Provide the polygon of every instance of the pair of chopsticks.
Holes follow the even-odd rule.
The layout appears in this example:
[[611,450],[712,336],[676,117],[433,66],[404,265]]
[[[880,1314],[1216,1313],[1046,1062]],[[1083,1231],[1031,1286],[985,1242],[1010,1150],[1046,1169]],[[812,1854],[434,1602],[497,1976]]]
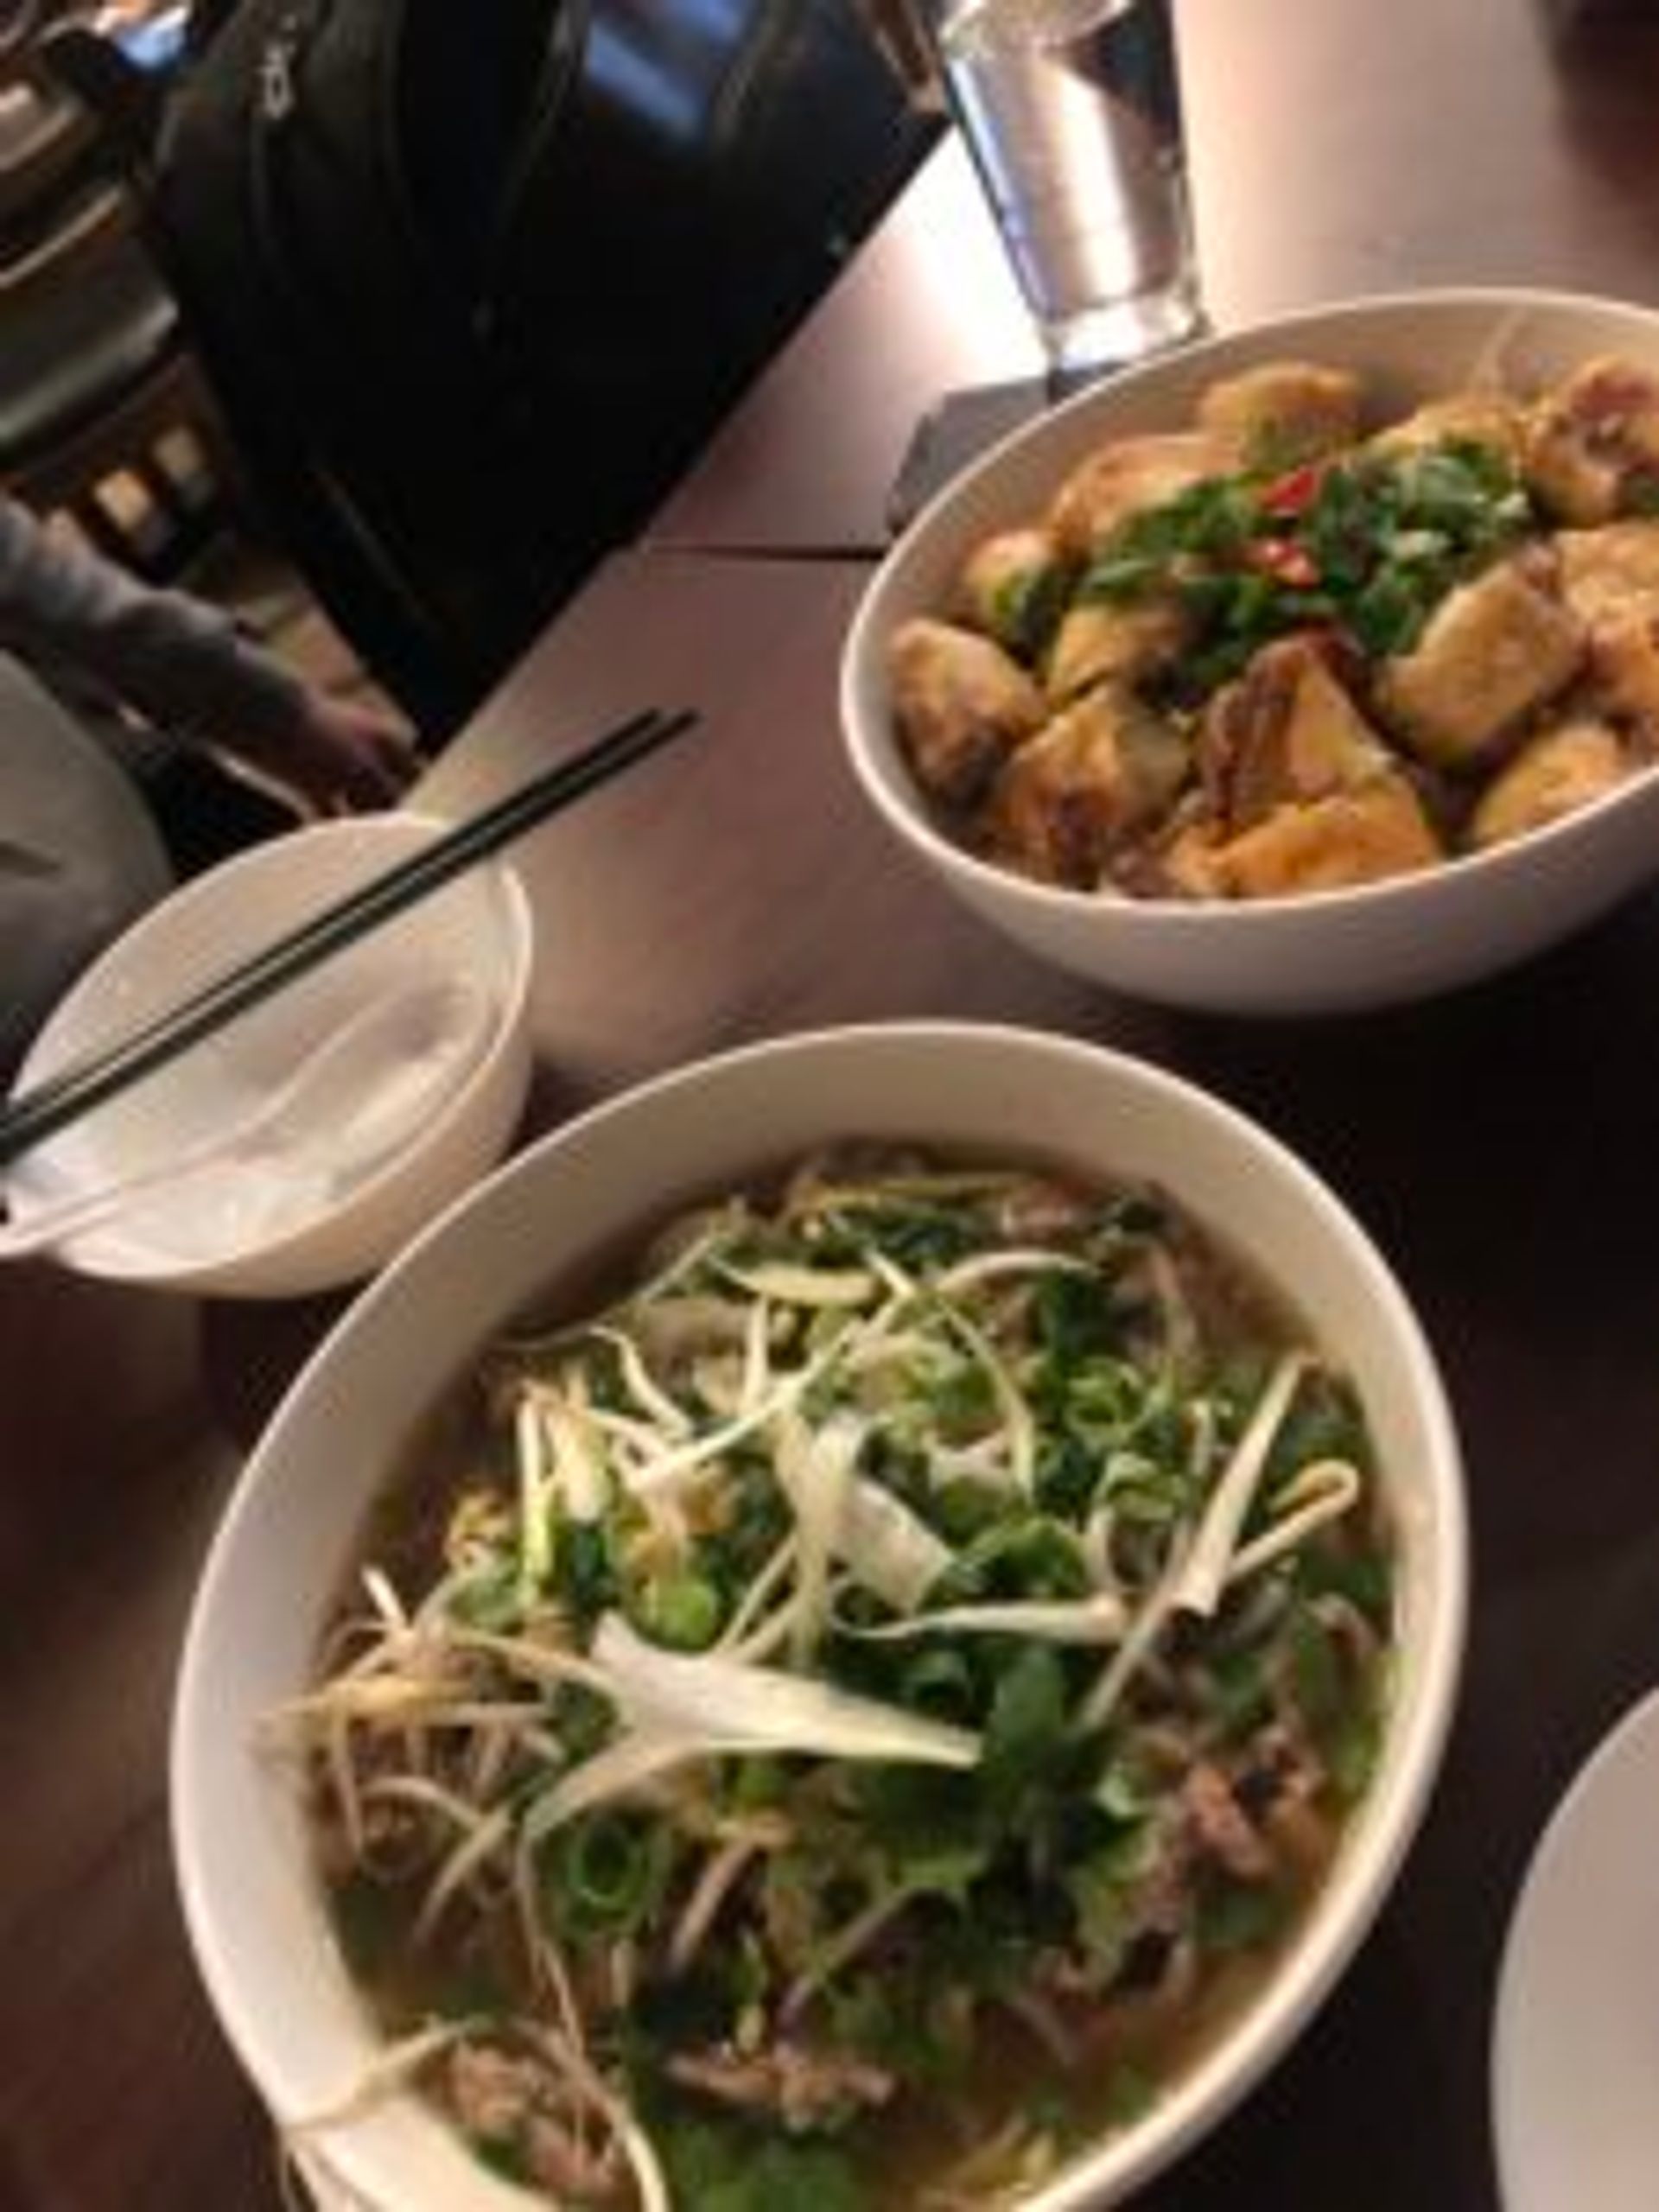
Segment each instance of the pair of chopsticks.
[[14,1099],[0,1114],[0,1166],[3,1166],[172,1060],[251,1007],[687,730],[697,721],[695,712],[650,710],[636,715],[477,816],[460,824],[114,1044],[86,1057]]

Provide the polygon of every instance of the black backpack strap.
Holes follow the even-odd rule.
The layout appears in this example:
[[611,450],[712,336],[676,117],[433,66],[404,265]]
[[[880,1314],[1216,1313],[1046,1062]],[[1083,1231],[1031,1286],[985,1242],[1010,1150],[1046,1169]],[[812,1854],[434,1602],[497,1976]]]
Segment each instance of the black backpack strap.
[[499,236],[531,143],[543,130],[581,62],[588,37],[591,0],[489,0],[486,9],[429,0],[406,11],[400,54],[401,80],[396,90],[397,161],[418,234],[456,289],[474,303],[488,296],[493,281]]
[[555,0],[543,10],[546,18],[543,36],[537,41],[531,92],[519,118],[512,149],[504,162],[490,213],[489,233],[480,267],[480,295],[482,310],[486,318],[499,293],[505,262],[517,238],[522,201],[546,162],[549,147],[559,126],[569,95],[581,70],[592,28],[593,0]]

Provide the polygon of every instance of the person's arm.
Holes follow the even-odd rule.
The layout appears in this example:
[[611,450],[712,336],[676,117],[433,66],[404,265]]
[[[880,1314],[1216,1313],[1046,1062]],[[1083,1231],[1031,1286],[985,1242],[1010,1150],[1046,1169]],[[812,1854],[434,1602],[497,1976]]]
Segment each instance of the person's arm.
[[411,759],[404,734],[378,715],[330,699],[309,686],[273,656],[244,639],[225,612],[189,594],[150,588],[103,557],[54,538],[28,508],[0,499],[0,647],[28,658],[49,658],[88,674],[146,719],[181,737],[208,741],[321,804],[372,805],[391,800],[408,780]]

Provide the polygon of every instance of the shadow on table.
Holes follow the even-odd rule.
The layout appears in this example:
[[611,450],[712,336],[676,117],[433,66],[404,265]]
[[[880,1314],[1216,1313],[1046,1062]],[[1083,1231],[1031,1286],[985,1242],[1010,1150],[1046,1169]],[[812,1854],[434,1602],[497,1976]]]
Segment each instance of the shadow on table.
[[1500,1575],[1551,1570],[1641,1539],[1653,1524],[1653,1459],[1630,1453],[1630,1437],[1659,1433],[1659,1029],[1652,988],[1659,971],[1659,898],[1639,899],[1584,937],[1503,979],[1417,1007],[1319,1022],[1248,1024],[1182,1019],[1170,1031],[1179,1065],[1272,1128],[1321,1173],[1371,1231],[1415,1302],[1445,1374],[1462,1430],[1484,1571]]
[[1557,95],[1556,118],[1576,160],[1608,186],[1607,219],[1653,245],[1659,245],[1659,200],[1654,194],[1652,152],[1653,86],[1659,82],[1659,22],[1647,0],[1536,0],[1549,38],[1549,51]]

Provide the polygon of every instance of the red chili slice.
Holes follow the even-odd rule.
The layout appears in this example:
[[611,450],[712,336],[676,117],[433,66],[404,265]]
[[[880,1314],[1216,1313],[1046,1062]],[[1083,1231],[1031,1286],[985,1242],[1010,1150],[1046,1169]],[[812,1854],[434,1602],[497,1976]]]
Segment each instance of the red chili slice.
[[1299,467],[1266,486],[1258,498],[1262,512],[1275,519],[1293,519],[1306,512],[1318,493],[1323,474],[1323,464],[1310,461]]

